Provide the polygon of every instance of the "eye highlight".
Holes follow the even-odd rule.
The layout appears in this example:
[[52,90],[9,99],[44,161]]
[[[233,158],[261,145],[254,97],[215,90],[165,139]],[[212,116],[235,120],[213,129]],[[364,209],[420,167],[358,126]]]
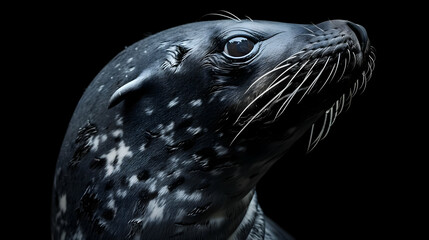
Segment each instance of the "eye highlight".
[[255,43],[249,39],[245,37],[236,37],[232,38],[225,44],[224,49],[224,53],[229,57],[239,59],[247,56],[254,49]]

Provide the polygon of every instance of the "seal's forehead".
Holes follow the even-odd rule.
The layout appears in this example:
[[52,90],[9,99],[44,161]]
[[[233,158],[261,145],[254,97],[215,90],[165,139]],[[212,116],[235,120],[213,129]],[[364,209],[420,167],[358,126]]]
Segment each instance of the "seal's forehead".
[[239,22],[224,20],[229,22],[228,26],[227,27],[226,25],[224,29],[229,30],[236,30],[234,29],[241,30],[239,29],[246,30],[256,31],[258,32],[270,34],[275,33],[287,31],[293,31],[298,30],[303,28],[300,24],[296,24],[279,22],[259,20],[251,21],[253,20],[244,20]]
[[197,38],[201,38],[202,35],[207,36],[217,37],[220,35],[224,35],[229,32],[242,31],[247,31],[270,35],[275,34],[281,32],[292,32],[301,31],[304,29],[301,24],[286,23],[270,21],[258,20],[243,20],[239,21],[229,20],[217,20],[213,21],[207,21],[191,23],[175,27],[163,32],[169,35],[170,39],[173,40],[172,38],[178,38],[183,39],[183,37],[190,39]]

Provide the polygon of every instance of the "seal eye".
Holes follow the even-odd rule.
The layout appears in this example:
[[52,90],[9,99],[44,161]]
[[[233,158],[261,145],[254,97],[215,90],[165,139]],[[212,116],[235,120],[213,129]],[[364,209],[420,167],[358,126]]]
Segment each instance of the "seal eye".
[[228,56],[234,58],[241,58],[245,56],[250,53],[253,49],[255,45],[252,41],[247,38],[243,37],[235,37],[231,39],[225,44],[224,51],[224,53]]

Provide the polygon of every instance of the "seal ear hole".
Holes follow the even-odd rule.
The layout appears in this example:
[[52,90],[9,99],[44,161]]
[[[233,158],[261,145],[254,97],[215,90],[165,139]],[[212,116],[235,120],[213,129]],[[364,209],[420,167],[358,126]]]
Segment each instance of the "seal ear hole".
[[225,43],[224,50],[224,54],[229,57],[235,59],[241,59],[245,58],[252,52],[255,47],[255,43],[251,40],[245,37],[244,37],[238,36],[240,37],[234,37],[230,39]]

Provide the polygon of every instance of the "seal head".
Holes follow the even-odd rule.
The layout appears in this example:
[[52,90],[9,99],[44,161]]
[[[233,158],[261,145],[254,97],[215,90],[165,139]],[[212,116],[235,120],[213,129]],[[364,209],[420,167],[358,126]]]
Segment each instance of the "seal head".
[[374,51],[362,26],[343,20],[328,21],[315,25],[291,24],[266,21],[249,21],[220,20],[193,23],[172,28],[148,37],[128,47],[103,68],[84,93],[70,122],[58,159],[53,192],[52,231],[54,239],[234,239],[288,239],[288,235],[264,215],[258,204],[254,190],[258,181],[273,164],[284,155],[305,132],[311,131],[309,150],[326,135],[335,119],[348,105],[355,94],[364,90],[374,68]]

